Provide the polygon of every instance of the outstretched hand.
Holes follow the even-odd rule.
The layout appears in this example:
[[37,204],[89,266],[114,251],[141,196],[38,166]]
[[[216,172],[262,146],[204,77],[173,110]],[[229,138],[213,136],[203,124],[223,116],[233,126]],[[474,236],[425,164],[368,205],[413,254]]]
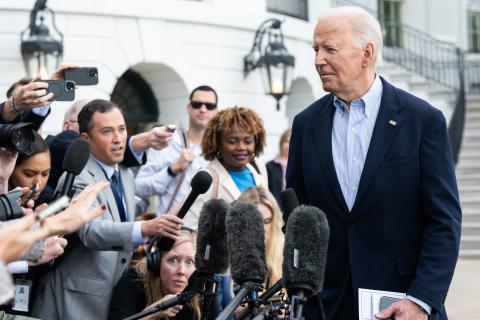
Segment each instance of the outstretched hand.
[[7,263],[14,261],[25,255],[29,248],[36,242],[48,236],[48,231],[42,228],[31,230],[31,228],[35,221],[35,215],[30,214],[22,218],[10,221],[7,225],[0,229],[0,257]]
[[99,193],[106,188],[110,184],[106,181],[102,181],[88,186],[75,198],[72,201],[68,208],[67,208],[58,214],[48,218],[43,222],[42,227],[48,230],[49,235],[61,235],[73,233],[89,221],[98,217],[106,210],[106,205],[104,204],[98,207],[92,209],[91,207]]

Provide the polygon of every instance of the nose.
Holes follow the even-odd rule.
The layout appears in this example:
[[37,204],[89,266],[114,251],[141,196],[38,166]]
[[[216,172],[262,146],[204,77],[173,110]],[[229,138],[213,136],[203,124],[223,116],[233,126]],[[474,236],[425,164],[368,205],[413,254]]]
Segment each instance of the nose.
[[323,50],[320,49],[316,52],[315,57],[315,65],[317,66],[321,66],[326,65],[325,56]]
[[121,134],[118,130],[114,130],[113,139],[114,142],[116,142],[120,141]]
[[180,263],[177,270],[177,274],[182,275],[186,275],[187,265],[186,267],[185,263]]

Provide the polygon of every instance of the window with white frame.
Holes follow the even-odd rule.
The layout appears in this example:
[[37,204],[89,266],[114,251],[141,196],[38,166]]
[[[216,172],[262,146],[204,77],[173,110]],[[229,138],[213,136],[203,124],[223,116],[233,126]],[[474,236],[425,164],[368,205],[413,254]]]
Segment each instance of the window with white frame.
[[402,47],[401,10],[401,0],[378,0],[378,5],[379,19],[383,30],[384,36],[384,42],[385,46],[394,47]]
[[468,13],[468,39],[469,51],[479,53],[480,51],[480,11],[471,11],[469,12]]

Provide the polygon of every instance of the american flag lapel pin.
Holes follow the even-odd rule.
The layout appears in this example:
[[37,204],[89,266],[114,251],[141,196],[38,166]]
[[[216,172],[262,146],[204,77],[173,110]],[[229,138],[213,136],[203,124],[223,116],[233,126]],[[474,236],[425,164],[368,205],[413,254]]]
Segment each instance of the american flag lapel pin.
[[396,126],[397,122],[393,120],[390,120],[389,123],[390,125],[395,126]]

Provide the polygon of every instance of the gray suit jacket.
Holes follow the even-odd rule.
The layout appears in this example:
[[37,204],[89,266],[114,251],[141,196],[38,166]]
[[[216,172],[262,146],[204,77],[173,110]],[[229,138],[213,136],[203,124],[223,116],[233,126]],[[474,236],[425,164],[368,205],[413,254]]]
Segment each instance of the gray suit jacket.
[[[133,250],[132,239],[133,220],[135,215],[134,190],[133,174],[129,169],[119,166],[127,209],[128,222],[121,222],[114,196],[110,188],[108,188],[99,194],[94,205],[107,204],[108,209],[102,216],[88,223],[77,232],[80,242],[65,258],[60,265],[39,283],[41,287],[39,295],[34,303],[32,315],[41,319],[100,320],[107,318],[110,299],[113,288],[128,265]],[[74,187],[77,193],[84,189],[87,185],[97,182],[107,180],[104,171],[91,156],[85,168],[75,180]],[[62,177],[58,186],[62,186],[65,176]]]

